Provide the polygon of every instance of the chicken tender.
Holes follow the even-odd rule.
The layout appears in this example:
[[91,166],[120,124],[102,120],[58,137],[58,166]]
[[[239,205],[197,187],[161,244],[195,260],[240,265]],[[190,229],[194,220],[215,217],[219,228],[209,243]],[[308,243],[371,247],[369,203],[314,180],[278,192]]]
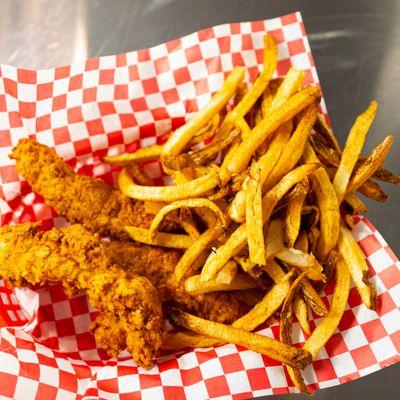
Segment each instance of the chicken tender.
[[166,334],[165,323],[157,291],[147,278],[125,271],[108,257],[105,245],[100,241],[99,237],[78,224],[59,229],[54,228],[46,232],[38,231],[39,223],[28,223],[15,226],[5,226],[0,228],[0,277],[6,279],[14,286],[29,284],[61,283],[68,295],[80,291],[86,292],[90,303],[100,312],[100,316],[92,324],[91,328],[98,344],[112,356],[116,356],[125,348],[132,353],[135,362],[140,366],[147,368],[152,366],[154,357]]
[[172,305],[193,313],[204,318],[223,323],[231,323],[242,315],[245,311],[242,304],[240,294],[235,292],[217,292],[194,296],[187,293],[182,283],[177,282],[174,272],[175,267],[181,255],[178,251],[166,251],[161,249],[129,242],[111,241],[108,246],[109,255],[112,260],[128,270],[147,277],[158,290],[161,301],[166,305]]
[[[31,186],[33,190],[43,196],[47,204],[53,207],[58,214],[64,216],[72,223],[81,223],[91,231],[121,239],[129,239],[123,228],[126,225],[148,227],[153,217],[145,213],[142,202],[136,202],[125,196],[118,190],[111,188],[101,180],[82,175],[76,173],[51,149],[30,139],[21,139],[14,150],[12,156],[16,161],[17,172],[23,176]],[[242,315],[240,295],[236,293],[212,293],[193,297],[186,292],[182,284],[177,283],[174,276],[174,269],[182,254],[177,251],[135,244],[131,242],[115,241],[109,248],[114,262],[129,270],[148,277],[158,290],[162,302],[175,305],[195,314],[221,323],[230,323]]]
[[16,159],[16,171],[25,178],[35,192],[43,196],[47,204],[53,208],[60,215],[65,217],[72,223],[80,223],[93,232],[97,232],[103,235],[109,235],[119,238],[128,238],[127,233],[122,229],[126,225],[148,227],[151,222],[152,217],[144,212],[143,203],[136,202],[125,196],[119,191],[107,185],[104,181],[76,173],[51,149],[31,139],[21,139],[13,151],[11,158]]

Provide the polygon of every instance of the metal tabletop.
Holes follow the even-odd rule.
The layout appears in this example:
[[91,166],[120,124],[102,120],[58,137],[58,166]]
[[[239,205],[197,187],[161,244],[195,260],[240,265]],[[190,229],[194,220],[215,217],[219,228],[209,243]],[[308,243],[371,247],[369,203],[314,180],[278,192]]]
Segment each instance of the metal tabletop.
[[[296,1],[264,0],[41,0],[0,0],[0,62],[28,68],[43,68],[67,64],[94,56],[120,53],[147,47],[211,26],[227,22],[245,21],[276,17],[298,10],[302,13],[334,130],[342,144],[355,116],[365,108],[371,99],[377,99],[379,103],[379,112],[366,144],[366,153],[389,133],[396,135],[400,130],[400,121],[398,97],[400,92],[400,0],[337,0],[323,1],[301,0]],[[400,388],[396,379],[400,371],[400,364],[349,383],[316,392],[314,399],[353,399],[400,398]],[[390,197],[386,203],[378,204],[367,200],[368,216],[391,246],[395,253],[400,254],[400,212],[400,190],[386,185],[385,189]],[[387,168],[400,172],[400,140],[396,139],[386,163]],[[279,396],[280,400],[291,398],[302,399],[307,396]]]

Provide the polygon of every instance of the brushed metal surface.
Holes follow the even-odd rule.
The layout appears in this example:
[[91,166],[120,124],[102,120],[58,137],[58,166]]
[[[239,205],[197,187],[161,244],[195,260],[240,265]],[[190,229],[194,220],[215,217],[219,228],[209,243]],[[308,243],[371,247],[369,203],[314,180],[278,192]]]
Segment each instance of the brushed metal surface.
[[[379,102],[379,112],[366,144],[367,152],[389,133],[394,134],[396,139],[386,164],[392,170],[400,172],[400,141],[397,136],[400,129],[399,99],[400,88],[400,0],[313,1],[309,0],[290,1],[272,0],[71,0],[0,0],[0,62],[22,67],[43,68],[67,64],[90,57],[124,52],[147,47],[211,26],[227,22],[254,20],[275,17],[298,10],[302,12],[331,119],[333,127],[342,144],[355,116],[365,108],[370,100],[376,98]],[[363,400],[381,398],[400,398],[400,387],[395,378],[399,376],[400,366],[394,366],[347,384],[318,391],[313,399],[339,399]],[[379,204],[366,200],[369,210],[368,216],[396,253],[400,255],[400,189],[384,185],[390,197],[387,203]],[[283,400],[295,396],[278,396]],[[298,399],[308,398],[299,394]]]

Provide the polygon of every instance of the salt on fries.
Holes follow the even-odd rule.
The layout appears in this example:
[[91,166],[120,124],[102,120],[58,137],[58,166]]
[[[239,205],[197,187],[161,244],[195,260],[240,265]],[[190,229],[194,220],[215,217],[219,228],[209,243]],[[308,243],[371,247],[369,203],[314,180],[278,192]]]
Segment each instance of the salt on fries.
[[[200,296],[210,292],[241,291],[243,302],[251,309],[228,326],[205,320],[176,309],[171,310],[172,322],[190,331],[169,334],[163,348],[172,349],[213,346],[219,343],[236,343],[285,363],[295,385],[303,392],[311,393],[299,373],[328,341],[341,320],[348,298],[351,278],[367,308],[376,309],[376,289],[368,279],[368,268],[363,255],[349,228],[353,226],[355,213],[367,210],[359,194],[384,202],[387,196],[378,181],[400,185],[400,177],[384,168],[384,160],[393,142],[393,136],[388,136],[367,156],[360,155],[366,136],[376,114],[377,106],[375,101],[355,120],[343,151],[324,117],[316,112],[321,95],[319,89],[313,86],[303,87],[304,73],[292,67],[285,77],[271,80],[277,64],[277,47],[272,37],[266,36],[264,44],[264,58],[262,70],[249,89],[243,84],[244,68],[236,68],[207,105],[173,133],[163,146],[158,145],[129,154],[105,158],[107,162],[124,166],[119,178],[120,189],[125,195],[143,202],[146,210],[154,218],[149,228],[124,227],[133,240],[150,245],[181,249],[182,255],[171,278],[191,295]],[[137,174],[138,163],[157,160],[175,183],[164,188],[148,185],[148,178]],[[251,332],[280,312],[281,325],[280,342]],[[292,347],[291,326],[293,317],[297,318],[303,331],[310,335],[302,349]],[[337,280],[329,306],[322,300],[319,293],[334,275]],[[310,309],[323,319],[312,332],[309,316]],[[173,220],[176,230],[164,231],[163,219]],[[266,274],[274,281],[269,288],[265,286]],[[205,138],[209,144],[197,146]]]

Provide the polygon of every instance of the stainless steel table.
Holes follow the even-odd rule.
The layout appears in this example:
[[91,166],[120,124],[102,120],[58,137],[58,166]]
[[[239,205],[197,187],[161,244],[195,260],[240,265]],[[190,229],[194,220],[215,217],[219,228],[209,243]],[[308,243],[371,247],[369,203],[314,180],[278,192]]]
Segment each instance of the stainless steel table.
[[[400,88],[400,0],[313,1],[309,0],[291,1],[269,0],[48,0],[0,0],[0,62],[25,67],[42,68],[65,64],[95,56],[119,53],[150,46],[210,26],[226,22],[253,20],[274,17],[298,10],[302,12],[334,129],[342,143],[355,115],[365,107],[370,99],[376,98],[380,105],[379,113],[366,145],[368,151],[388,133],[397,134],[400,130],[399,96]],[[345,385],[318,391],[313,399],[353,399],[400,398],[400,386],[396,379],[400,372],[398,365]],[[370,210],[368,215],[396,253],[400,255],[400,189],[385,186],[390,198],[386,204],[377,204],[367,201]],[[387,166],[395,171],[400,172],[400,140],[396,140],[387,161]],[[281,400],[294,396],[279,396]]]

